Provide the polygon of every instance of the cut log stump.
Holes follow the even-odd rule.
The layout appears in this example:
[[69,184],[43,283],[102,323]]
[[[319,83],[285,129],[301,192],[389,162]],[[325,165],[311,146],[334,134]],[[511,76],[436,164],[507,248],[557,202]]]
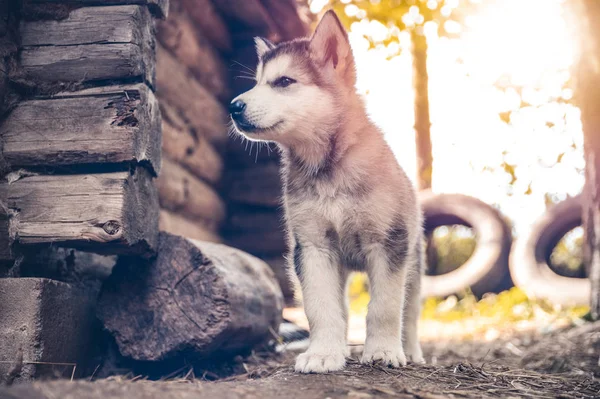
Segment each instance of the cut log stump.
[[271,329],[277,330],[281,317],[283,298],[275,276],[267,264],[241,251],[221,245],[196,241],[162,232],[159,238],[158,256],[150,261],[122,257],[118,261],[113,273],[103,286],[98,305],[98,315],[104,326],[114,337],[122,355],[136,360],[153,361],[165,359],[185,351],[186,355],[204,356],[214,352],[229,353],[247,350],[269,339]]

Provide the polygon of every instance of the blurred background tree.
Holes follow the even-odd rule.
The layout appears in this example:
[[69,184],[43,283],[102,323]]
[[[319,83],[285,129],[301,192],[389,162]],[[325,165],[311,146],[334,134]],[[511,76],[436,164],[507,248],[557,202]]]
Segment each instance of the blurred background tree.
[[427,52],[428,46],[425,31],[425,25],[430,22],[437,24],[439,35],[451,35],[457,32],[456,26],[461,23],[462,10],[477,4],[482,0],[329,0],[328,5],[324,9],[330,8],[334,10],[348,29],[353,22],[358,22],[365,19],[377,21],[387,27],[389,32],[388,37],[382,42],[377,42],[371,37],[366,37],[373,47],[379,45],[388,45],[395,42],[399,42],[399,32],[404,31],[410,32],[412,45],[413,69],[415,132],[417,168],[417,177],[416,182],[418,189],[423,190],[430,189],[432,184],[432,168],[433,162],[430,130],[431,124],[429,102],[429,79],[427,67]]

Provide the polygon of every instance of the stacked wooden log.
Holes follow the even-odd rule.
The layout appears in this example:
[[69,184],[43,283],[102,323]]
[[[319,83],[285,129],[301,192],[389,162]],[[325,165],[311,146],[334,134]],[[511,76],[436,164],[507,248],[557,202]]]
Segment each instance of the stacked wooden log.
[[20,55],[18,64],[11,72],[10,78],[23,98],[0,125],[2,144],[0,163],[5,164],[5,178],[0,187],[3,216],[1,220],[0,257],[8,262],[35,245],[52,244],[83,248],[97,252],[151,255],[155,251],[158,232],[158,201],[153,179],[160,170],[161,121],[159,107],[154,95],[155,77],[153,12],[164,16],[164,2],[148,1],[110,1],[110,6],[86,7],[90,2],[69,0],[68,13],[64,14],[65,5],[54,1],[33,0],[23,2],[23,18],[19,26]]
[[84,0],[24,0],[20,2],[8,2],[8,18],[4,1],[0,7],[0,38],[10,37],[13,46],[0,39],[3,74],[0,85],[0,277],[19,277],[0,279],[0,326],[1,357],[0,384],[64,373],[46,364],[79,364],[79,369],[70,371],[73,376],[85,371],[89,338],[93,334],[95,297],[100,284],[88,285],[68,278],[82,276],[75,266],[85,266],[84,274],[107,273],[114,263],[113,258],[76,252],[73,248],[99,253],[151,258],[157,251],[159,207],[155,179],[161,168],[161,115],[155,94],[155,36],[154,17],[166,16],[166,0],[114,0],[103,2]]
[[157,24],[157,92],[163,117],[163,168],[157,182],[161,208],[159,229],[203,241],[221,242],[220,229],[226,216],[225,202],[220,193],[222,177],[225,164],[223,156],[228,133],[226,103],[230,97],[226,58],[232,49],[228,29],[210,1],[171,0],[169,18]]

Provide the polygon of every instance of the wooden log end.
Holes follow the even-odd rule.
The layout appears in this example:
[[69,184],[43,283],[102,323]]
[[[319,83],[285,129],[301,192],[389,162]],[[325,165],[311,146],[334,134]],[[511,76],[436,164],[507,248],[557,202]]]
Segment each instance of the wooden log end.
[[75,168],[95,164],[145,163],[155,176],[159,172],[161,161],[161,125],[160,110],[155,96],[145,84],[100,87],[74,92],[61,92],[50,98],[37,99],[21,102],[0,127],[0,137],[3,142],[3,159],[14,169],[22,168],[61,167]]
[[270,338],[270,329],[276,329],[280,321],[283,302],[281,291],[271,270],[265,263],[245,253],[222,245],[199,242],[166,233],[160,233],[157,258],[147,261],[129,258],[120,258],[112,274],[105,283],[98,303],[98,315],[104,326],[114,337],[122,355],[138,360],[160,360],[180,354],[184,348],[187,355],[205,356],[214,352],[229,353],[248,349]]
[[144,168],[136,168],[135,172],[132,173],[127,180],[124,193],[123,226],[123,240],[126,247],[126,252],[131,252],[149,256],[153,255],[157,249],[158,241],[159,203],[157,190],[150,173]]
[[49,244],[78,248],[105,254],[132,254],[151,257],[156,251],[158,232],[158,195],[150,173],[144,168],[140,167],[124,172],[120,172],[84,175],[24,175],[10,183],[0,184],[0,192],[7,193],[6,207],[15,215],[11,220],[15,229],[15,244],[26,246]]

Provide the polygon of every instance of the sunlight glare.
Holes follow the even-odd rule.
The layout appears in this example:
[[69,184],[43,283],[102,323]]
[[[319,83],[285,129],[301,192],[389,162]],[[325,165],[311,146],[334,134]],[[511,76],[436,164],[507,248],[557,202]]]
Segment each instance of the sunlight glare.
[[[456,192],[471,195],[498,206],[515,224],[517,232],[528,225],[544,210],[547,195],[556,198],[579,194],[583,185],[583,162],[581,125],[578,108],[565,102],[573,97],[569,71],[574,61],[575,49],[561,9],[562,0],[486,0],[480,13],[468,16],[464,25],[443,24],[446,31],[461,32],[459,38],[438,37],[436,22],[427,22],[424,31],[428,40],[428,63],[433,152],[433,190],[439,192]],[[349,37],[356,57],[358,75],[357,90],[366,97],[367,108],[374,122],[380,126],[398,159],[411,178],[416,172],[412,77],[412,61],[410,53],[410,36],[406,31],[399,34],[399,43],[371,47],[365,37],[382,40],[390,36],[389,29],[379,22],[363,20],[353,24]],[[413,25],[420,17],[418,9],[411,9],[405,20]],[[506,171],[506,165],[514,165],[515,182]],[[458,5],[446,0],[447,7]]]

